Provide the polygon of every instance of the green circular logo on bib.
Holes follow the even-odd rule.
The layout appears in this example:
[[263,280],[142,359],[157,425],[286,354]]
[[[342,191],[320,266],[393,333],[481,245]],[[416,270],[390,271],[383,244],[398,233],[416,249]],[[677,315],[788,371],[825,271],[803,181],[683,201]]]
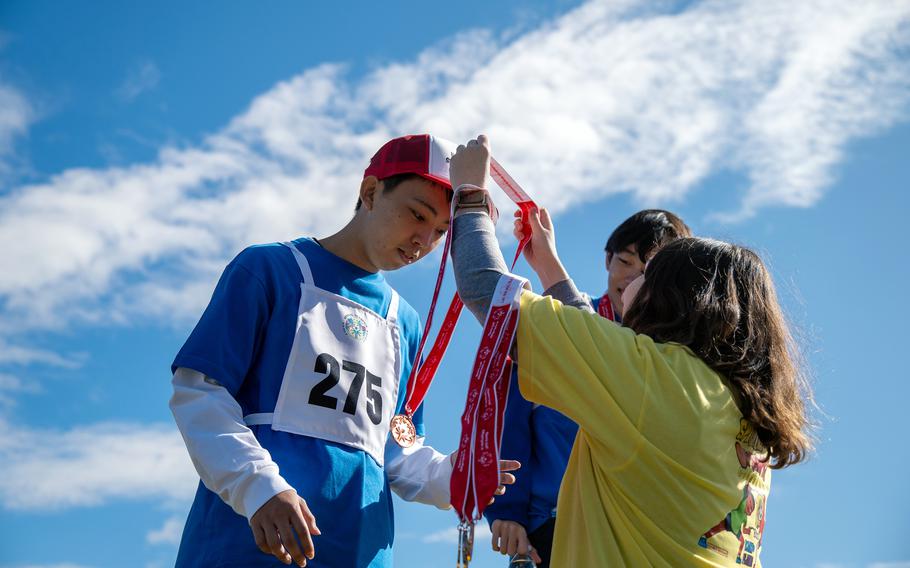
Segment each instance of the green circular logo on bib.
[[368,333],[367,325],[365,321],[359,317],[351,314],[344,317],[343,324],[344,330],[347,335],[360,342],[362,342],[366,340]]

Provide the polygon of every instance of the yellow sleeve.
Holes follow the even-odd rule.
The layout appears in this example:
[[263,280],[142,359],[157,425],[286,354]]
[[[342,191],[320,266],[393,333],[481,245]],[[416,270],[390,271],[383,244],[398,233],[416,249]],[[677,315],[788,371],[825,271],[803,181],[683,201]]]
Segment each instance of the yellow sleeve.
[[639,432],[644,406],[654,368],[662,366],[663,360],[652,340],[597,315],[564,305],[555,300],[525,291],[522,295],[517,350],[520,389],[525,399],[556,409],[576,422],[587,434],[608,447],[602,448],[605,458],[612,456],[613,465],[620,465],[634,454],[641,436]]

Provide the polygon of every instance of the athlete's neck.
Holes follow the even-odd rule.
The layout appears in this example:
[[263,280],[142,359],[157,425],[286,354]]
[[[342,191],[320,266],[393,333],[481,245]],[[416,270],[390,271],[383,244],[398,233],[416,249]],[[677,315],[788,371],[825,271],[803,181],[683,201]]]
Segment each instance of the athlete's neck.
[[319,239],[319,243],[323,248],[346,261],[367,271],[375,273],[380,270],[369,259],[360,230],[353,219],[343,228],[333,235]]

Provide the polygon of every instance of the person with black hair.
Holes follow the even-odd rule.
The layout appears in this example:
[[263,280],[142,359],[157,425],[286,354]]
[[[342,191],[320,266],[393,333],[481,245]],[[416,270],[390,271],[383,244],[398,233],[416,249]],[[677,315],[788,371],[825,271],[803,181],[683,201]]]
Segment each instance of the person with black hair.
[[[451,188],[448,179],[449,144],[427,134],[393,138],[379,149],[362,175],[355,214],[346,225],[332,235],[247,247],[225,268],[209,304],[171,366],[173,390],[170,406],[200,480],[178,550],[177,567],[309,565],[313,567],[391,567],[394,532],[392,490],[404,499],[448,508],[454,458],[426,445],[422,406],[413,413],[413,444],[405,449],[389,439],[390,421],[407,400],[407,381],[422,333],[417,312],[390,286],[381,272],[396,270],[425,258],[442,241],[449,227]],[[501,464],[503,482],[511,483],[517,464]]]
[[603,295],[592,300],[593,307],[600,315],[614,321],[621,321],[621,314],[623,310],[622,293],[627,286],[644,272],[647,261],[663,246],[676,239],[692,236],[690,229],[680,217],[669,211],[658,209],[645,209],[634,214],[621,223],[611,234],[605,245],[608,286]]

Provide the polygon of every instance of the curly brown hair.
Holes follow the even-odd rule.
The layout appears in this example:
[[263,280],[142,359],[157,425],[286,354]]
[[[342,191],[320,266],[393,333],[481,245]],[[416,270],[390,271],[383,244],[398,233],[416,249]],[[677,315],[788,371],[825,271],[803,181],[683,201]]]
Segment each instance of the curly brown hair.
[[804,460],[813,446],[805,403],[812,401],[812,393],[804,369],[780,307],[772,280],[759,256],[749,249],[721,241],[698,238],[684,238],[667,244],[654,257],[646,268],[643,284],[624,317],[624,325],[659,342],[673,342],[685,345],[728,381],[743,415],[753,426],[768,451],[767,457],[773,468],[782,468]]

